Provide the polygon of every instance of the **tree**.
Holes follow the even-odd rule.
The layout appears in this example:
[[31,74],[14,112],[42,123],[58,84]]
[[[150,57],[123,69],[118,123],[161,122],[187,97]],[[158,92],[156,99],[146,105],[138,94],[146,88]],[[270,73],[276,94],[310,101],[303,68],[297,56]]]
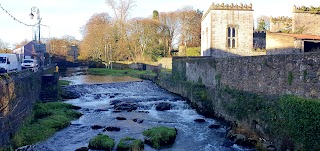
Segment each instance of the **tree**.
[[159,12],[156,10],[154,10],[153,13],[153,19],[155,20],[159,20]]
[[8,44],[9,46],[9,44],[5,42],[0,39],[0,53],[11,53],[11,49],[10,51]]
[[270,17],[266,16],[259,16],[257,19],[257,30],[269,30],[270,28]]
[[160,46],[159,40],[160,22],[156,20],[152,19],[144,18],[146,19],[140,18],[135,18],[130,21],[129,32],[131,33],[129,37],[131,46],[130,48],[132,53],[133,51],[132,58],[136,61],[146,61],[145,59],[154,61],[163,54],[162,53]]
[[14,45],[14,49],[20,48],[21,47],[27,44],[28,42],[29,44],[29,40],[26,39],[24,40],[19,43],[15,43]]
[[177,39],[180,33],[179,27],[180,29],[179,15],[175,12],[163,12],[161,13],[160,14],[159,19],[162,24],[161,29],[161,38],[160,36],[161,41],[165,43],[165,46],[166,50],[164,50],[164,56],[169,57],[167,56],[171,56],[171,50],[173,50],[173,46],[176,45],[177,45]]
[[114,19],[113,23],[112,23],[114,31],[113,34],[113,42],[114,44],[111,49],[114,51],[114,59],[119,60],[126,60],[130,57],[128,36],[127,29],[128,31],[127,25],[127,21],[130,14],[131,9],[135,6],[135,1],[133,0],[119,0],[119,3],[114,0],[106,0],[107,5],[113,10],[115,18]]
[[102,57],[107,55],[106,54],[106,45],[110,39],[106,38],[109,36],[111,39],[110,35],[112,35],[113,28],[112,28],[110,16],[106,13],[101,13],[99,14],[94,14],[89,20],[83,28],[82,32],[83,34],[83,40],[81,41],[80,48],[80,58],[82,59],[86,59],[90,58],[95,60],[100,59],[105,59],[105,61],[107,61],[106,57]]

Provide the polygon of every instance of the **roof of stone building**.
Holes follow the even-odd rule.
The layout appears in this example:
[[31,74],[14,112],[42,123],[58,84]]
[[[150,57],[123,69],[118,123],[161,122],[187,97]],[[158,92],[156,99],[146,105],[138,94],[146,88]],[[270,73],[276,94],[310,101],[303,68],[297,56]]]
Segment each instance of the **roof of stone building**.
[[320,36],[314,35],[300,34],[293,34],[281,33],[277,33],[280,34],[284,36],[295,37],[293,38],[304,40],[320,40]]

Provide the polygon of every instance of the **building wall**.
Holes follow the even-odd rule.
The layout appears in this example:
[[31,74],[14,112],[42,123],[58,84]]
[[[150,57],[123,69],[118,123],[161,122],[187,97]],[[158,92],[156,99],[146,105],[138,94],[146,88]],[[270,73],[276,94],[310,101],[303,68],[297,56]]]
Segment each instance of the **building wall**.
[[316,35],[320,36],[320,20],[320,14],[302,13],[295,13],[294,11],[293,16],[293,33],[298,33],[305,34]]
[[281,16],[277,17],[271,17],[270,20],[270,30],[268,31],[272,32],[287,31],[288,31],[288,32],[292,30],[292,18],[291,18],[284,16]]
[[206,17],[202,20],[201,25],[201,56],[207,56],[211,55],[209,53],[212,46],[211,43],[212,33],[212,27],[211,10]]
[[200,81],[209,88],[215,88],[219,80],[221,85],[229,87],[233,89],[267,95],[278,95],[290,94],[310,98],[316,98],[320,99],[320,53],[311,53],[307,54],[276,55],[266,56],[257,56],[228,58],[174,58],[173,63],[173,75],[179,77],[185,78],[187,81],[196,82]]
[[296,39],[292,36],[286,35],[287,34],[276,33],[272,33],[268,32],[266,36],[266,43],[267,55],[281,54],[285,54],[298,53],[302,52],[303,45],[301,40],[294,40]]

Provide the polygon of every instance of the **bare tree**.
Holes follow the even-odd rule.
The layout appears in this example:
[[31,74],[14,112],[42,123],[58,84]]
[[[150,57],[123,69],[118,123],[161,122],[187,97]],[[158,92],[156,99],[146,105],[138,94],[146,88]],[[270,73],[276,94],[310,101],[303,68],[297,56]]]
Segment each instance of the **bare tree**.
[[9,44],[5,42],[0,39],[0,53],[11,53],[11,49],[10,51],[8,44],[9,46]]

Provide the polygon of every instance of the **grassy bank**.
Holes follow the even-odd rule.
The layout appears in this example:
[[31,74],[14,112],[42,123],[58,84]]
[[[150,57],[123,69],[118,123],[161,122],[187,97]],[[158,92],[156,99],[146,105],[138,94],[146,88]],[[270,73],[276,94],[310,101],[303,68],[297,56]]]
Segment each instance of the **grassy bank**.
[[99,75],[104,76],[102,75],[119,76],[127,76],[136,77],[140,78],[143,75],[152,76],[156,76],[156,73],[153,72],[148,70],[144,70],[140,71],[140,70],[129,69],[123,70],[119,70],[103,68],[90,68],[89,70],[88,68],[88,73],[92,75]]
[[33,144],[46,139],[53,135],[55,132],[60,130],[68,126],[72,120],[79,118],[81,114],[73,110],[74,107],[72,105],[59,102],[52,102],[48,103],[39,103],[35,105],[32,115],[24,124],[14,136],[12,140],[12,144],[14,148],[17,148],[26,145]]

